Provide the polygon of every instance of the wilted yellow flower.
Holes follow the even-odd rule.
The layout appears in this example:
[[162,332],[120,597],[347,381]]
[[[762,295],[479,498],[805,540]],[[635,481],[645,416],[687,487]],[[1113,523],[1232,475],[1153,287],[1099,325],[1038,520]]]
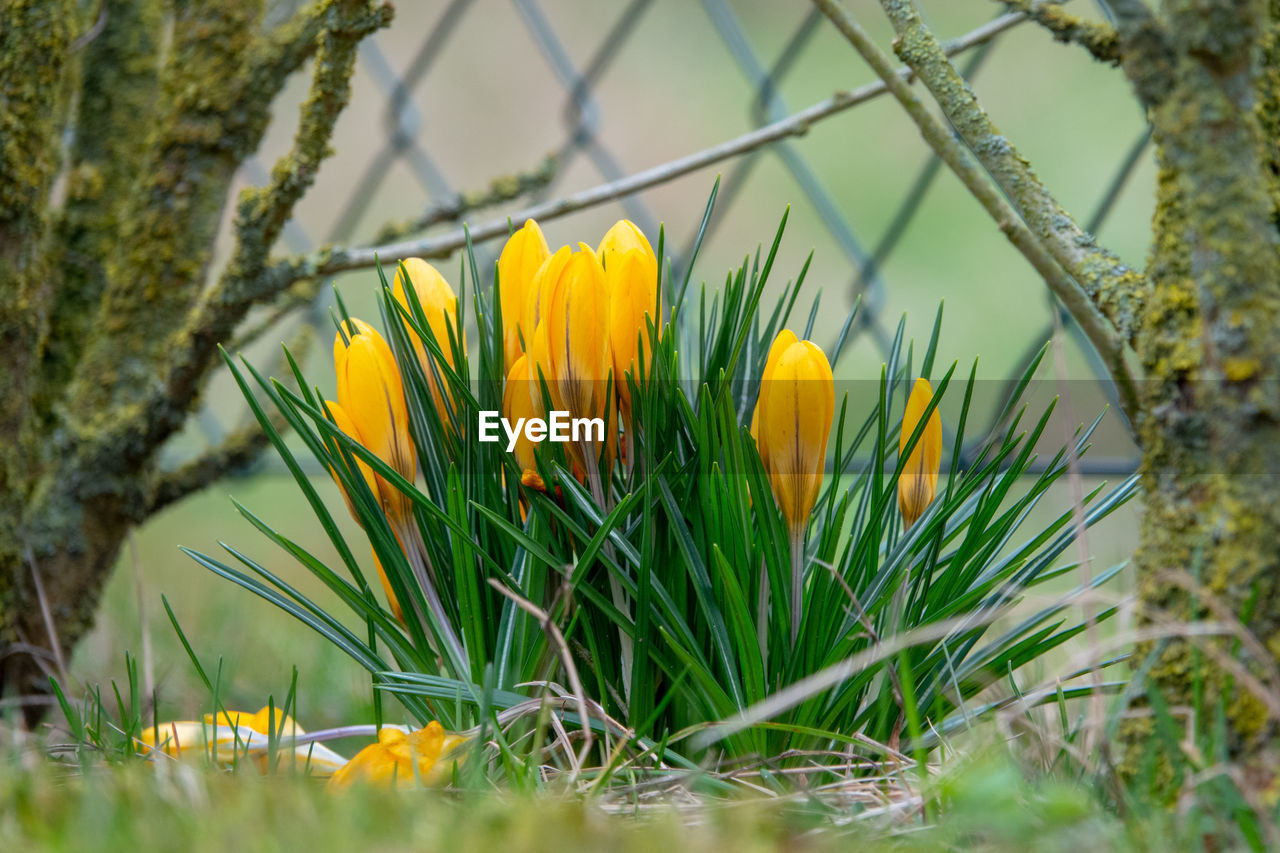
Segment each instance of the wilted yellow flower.
[[[536,404],[533,395],[536,389],[540,393],[530,374],[530,358],[522,354],[513,364],[505,382],[503,400],[503,414],[511,424],[516,424],[522,419],[541,417],[541,406]],[[537,472],[535,448],[523,430],[519,430],[513,454],[522,471],[522,483],[541,490],[546,488]]]
[[204,715],[203,721],[171,721],[143,728],[138,737],[140,751],[146,753],[157,750],[173,757],[210,757],[221,766],[249,762],[263,772],[270,770],[270,751],[274,735],[278,767],[300,765],[319,775],[329,775],[344,766],[346,759],[319,743],[291,746],[287,740],[306,733],[279,708],[274,708],[274,722],[271,707],[266,706],[256,713],[233,711]]
[[[456,366],[449,330],[450,325],[455,322],[457,299],[453,289],[435,267],[420,258],[411,258],[403,261],[403,268],[407,272],[431,331],[445,358],[445,362],[452,368]],[[414,336],[413,346],[429,387],[434,405],[444,425],[448,427],[452,422],[424,344]],[[394,280],[393,293],[395,299],[409,311],[410,305],[405,288],[402,270],[398,269]],[[466,347],[464,330],[454,329],[462,349]],[[448,382],[442,374],[441,381],[447,386]],[[450,391],[449,400],[454,400]]]
[[[338,405],[345,413],[349,425],[356,430],[352,436],[411,483],[416,474],[416,453],[409,429],[409,422],[401,378],[389,346],[379,333],[363,321],[351,319],[335,337],[334,352]],[[411,501],[383,477],[376,477],[377,491],[385,513],[394,521],[407,516]]]
[[625,374],[630,373],[638,384],[644,372],[646,381],[653,349],[648,330],[650,318],[660,339],[661,332],[661,313],[658,302],[657,279],[657,265],[651,253],[647,254],[640,249],[630,249],[624,252],[611,252],[605,262],[605,273],[610,295],[609,329],[614,381],[624,413],[630,413],[630,389]]
[[450,781],[454,767],[461,761],[463,751],[458,748],[467,740],[463,736],[446,732],[438,722],[432,721],[425,728],[408,734],[396,728],[386,727],[379,730],[377,742],[365,747],[331,777],[328,786],[334,789],[348,788],[357,783],[384,786],[410,787],[420,785],[438,785]]
[[758,401],[755,425],[759,448],[776,498],[794,536],[803,531],[814,504],[824,476],[827,445],[834,414],[834,383],[830,366],[821,348],[809,341],[797,341],[791,332],[783,331],[771,349]]
[[536,222],[530,219],[508,239],[497,262],[504,341],[504,367],[509,372],[515,362],[525,351],[534,331],[533,327],[523,328],[522,321],[526,299],[538,271],[551,254],[543,233]]
[[[905,462],[898,483],[899,505],[905,527],[909,528],[924,512],[935,497],[941,461],[942,443],[941,419],[937,408],[935,408],[915,446]],[[900,457],[906,452],[908,443],[933,397],[931,385],[925,378],[917,378],[907,402],[900,435]]]
[[[344,409],[335,401],[324,401],[337,427],[353,439],[359,440],[359,435],[354,423]],[[403,616],[401,608],[375,550],[373,556],[380,580],[392,611],[396,618],[403,622]],[[378,477],[367,463],[352,455],[370,490],[375,496],[379,495]],[[352,518],[359,522],[359,517],[351,497],[343,487],[335,472],[331,471],[339,487]],[[396,526],[392,526],[393,534]]]

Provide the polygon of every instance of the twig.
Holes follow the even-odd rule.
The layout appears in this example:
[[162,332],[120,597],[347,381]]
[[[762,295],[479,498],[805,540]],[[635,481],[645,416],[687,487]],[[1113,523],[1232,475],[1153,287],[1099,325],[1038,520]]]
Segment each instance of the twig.
[[35,592],[47,633],[50,648],[57,666],[59,678],[65,683],[68,678],[68,673],[65,659],[59,638],[59,634],[51,612],[39,569],[36,562],[31,547],[27,545],[25,556],[31,572]]
[[[251,463],[268,443],[267,432],[255,421],[234,431],[220,444],[173,470],[161,473],[156,479],[146,506],[146,514],[150,515],[206,487],[219,478]],[[281,413],[273,411],[270,416],[272,424],[278,429],[283,429],[288,425]]]
[[888,58],[871,40],[839,0],[813,0],[877,74],[916,124],[923,138],[957,176],[1015,246],[1063,302],[1111,369],[1121,390],[1122,407],[1133,421],[1138,413],[1137,393],[1123,356],[1124,342],[1090,298],[1031,231],[967,149],[953,137],[950,131],[913,92],[900,72],[894,70]]
[[1053,259],[1071,276],[1127,343],[1133,338],[1140,323],[1142,301],[1149,287],[1145,275],[1127,266],[1083,231],[1044,186],[1017,149],[997,131],[971,89],[941,49],[932,32],[921,19],[914,0],[881,0],[881,4],[895,31],[894,50],[901,60],[914,69],[961,138],[1004,192]]
[[560,162],[555,155],[548,155],[535,168],[494,178],[485,189],[472,192],[460,193],[445,201],[431,206],[419,216],[409,220],[385,223],[374,237],[374,243],[383,243],[400,239],[410,234],[449,222],[457,222],[471,212],[514,200],[536,192],[546,187],[559,171]]
[[[1072,432],[1072,424],[1075,420],[1067,380],[1067,368],[1063,345],[1063,330],[1060,316],[1056,306],[1052,306],[1053,335],[1052,340],[1055,367],[1065,418],[1063,422],[1064,444],[1067,454],[1067,482],[1071,504],[1071,520],[1077,553],[1081,589],[1090,589],[1093,585],[1091,562],[1088,545],[1088,534],[1084,506],[1084,492],[1075,438]],[[1086,729],[1084,752],[1089,758],[1087,766],[1092,768],[1092,758],[1098,749],[1105,762],[1108,745],[1103,734],[1105,711],[1102,689],[1102,672],[1096,664],[1100,660],[1095,651],[1093,664],[1090,668],[1091,688],[1089,706],[1089,724]],[[1097,613],[1091,597],[1085,597],[1081,603],[1086,630],[1086,640],[1090,648],[1096,650],[1098,643],[1098,626]]]
[[148,608],[146,607],[145,586],[135,531],[130,529],[127,538],[134,578],[137,603],[139,628],[141,635],[143,684],[144,696],[149,699],[155,696],[155,677],[153,653]]
[[1107,24],[1088,20],[1072,14],[1063,9],[1060,3],[1047,0],[996,0],[1011,11],[1024,13],[1033,21],[1051,33],[1056,40],[1081,46],[1097,60],[1113,65],[1119,65],[1121,60],[1118,33]]
[[[653,187],[780,140],[805,135],[813,124],[877,97],[889,90],[884,82],[873,82],[854,90],[838,92],[830,98],[797,113],[695,154],[559,199],[544,202],[470,228],[424,239],[357,248],[330,247],[309,255],[283,259],[270,267],[259,286],[266,295],[274,294],[298,280],[373,266],[378,258],[388,262],[405,257],[442,258],[465,246],[469,234],[473,244],[507,235],[508,223],[532,218],[543,222]],[[1006,30],[1026,20],[1021,14],[1010,14],[994,20],[953,41],[943,49],[951,56],[984,44]],[[909,68],[893,72],[901,81],[911,80],[913,73]]]
[[558,625],[552,620],[549,613],[491,577],[489,584],[520,608],[536,618],[555,646],[560,657],[576,701],[583,734],[583,743],[577,756],[578,766],[582,766],[593,744],[586,694],[574,663],[566,640]]

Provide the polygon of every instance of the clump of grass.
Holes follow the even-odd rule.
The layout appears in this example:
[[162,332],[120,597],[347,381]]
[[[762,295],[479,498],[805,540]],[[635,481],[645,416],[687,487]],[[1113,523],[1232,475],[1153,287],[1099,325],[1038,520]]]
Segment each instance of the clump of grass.
[[[769,343],[792,319],[809,263],[771,307],[763,302],[787,219],[785,215],[768,251],[749,257],[718,292],[662,280],[669,311],[647,330],[659,343],[629,382],[631,416],[623,460],[603,453],[598,478],[576,476],[559,445],[540,445],[537,463],[546,491],[521,486],[521,469],[500,444],[474,441],[479,411],[502,411],[504,346],[499,280],[483,280],[470,250],[462,267],[461,296],[440,340],[415,294],[401,305],[382,277],[382,321],[399,367],[420,474],[413,482],[333,424],[319,392],[291,359],[295,388],[227,358],[236,380],[338,553],[342,565],[328,566],[247,507],[237,505],[251,524],[328,586],[335,600],[325,604],[301,594],[268,567],[227,544],[233,563],[192,551],[197,562],[281,607],[367,668],[376,696],[393,695],[413,719],[478,729],[498,744],[497,773],[521,764],[505,756],[543,741],[534,726],[505,733],[492,725],[498,712],[557,696],[556,723],[597,747],[597,766],[661,768],[764,756],[783,766],[811,763],[810,754],[883,762],[903,750],[924,767],[940,736],[973,723],[975,696],[990,710],[1000,680],[1079,634],[1068,596],[994,631],[1028,590],[1073,571],[1057,561],[1076,533],[1069,510],[1024,533],[1027,516],[1066,471],[1065,448],[1031,474],[1051,408],[1029,421],[1019,400],[1039,360],[1018,381],[994,433],[973,437],[967,433],[976,377],[935,366],[942,310],[918,361],[900,323],[869,410],[853,411],[848,393],[838,399],[828,472],[795,552],[748,424]],[[943,399],[962,398],[948,440],[949,468],[929,509],[906,530],[896,508],[901,408],[916,377],[932,378],[937,392],[902,449],[909,454]],[[403,610],[426,618],[398,620],[377,595],[294,452],[267,415],[273,407],[343,487]],[[415,543],[401,543],[356,460],[409,498]],[[1134,479],[1085,496],[1085,526],[1103,518],[1135,493]],[[838,374],[857,305],[829,350]],[[478,335],[474,355],[461,343],[470,305]],[[439,606],[425,598],[420,564],[428,566]],[[1095,423],[1078,431],[1072,452],[1084,453]],[[790,600],[790,572],[800,565],[799,606]],[[365,630],[354,630],[332,608],[349,610]],[[1120,567],[1093,575],[1092,587],[1106,583]],[[425,365],[415,356],[414,341],[425,344]],[[804,329],[808,336],[818,307],[816,299]]]

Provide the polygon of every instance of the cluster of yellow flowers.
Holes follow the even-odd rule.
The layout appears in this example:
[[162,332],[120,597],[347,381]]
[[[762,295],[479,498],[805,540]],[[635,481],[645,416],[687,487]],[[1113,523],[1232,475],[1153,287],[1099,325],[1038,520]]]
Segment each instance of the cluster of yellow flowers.
[[[278,770],[305,772],[315,777],[328,778],[328,787],[339,790],[360,783],[383,787],[437,786],[449,782],[465,756],[466,735],[447,732],[436,720],[416,732],[386,725],[377,731],[376,740],[348,760],[306,734],[282,709],[267,707],[255,713],[233,711],[205,715],[201,721],[170,721],[141,731],[136,749],[144,755],[162,754],[175,758],[209,758],[219,766],[248,766],[268,774],[273,750]],[[341,730],[334,730],[334,737],[346,733]]]
[[[582,482],[594,477],[603,452],[607,468],[619,453],[618,433],[627,434],[631,423],[631,381],[639,388],[646,379],[654,343],[663,333],[657,258],[646,236],[630,220],[617,221],[595,249],[584,243],[552,252],[538,224],[530,219],[507,240],[497,264],[504,352],[503,414],[510,422],[547,416],[541,382],[545,382],[552,407],[576,418],[599,418],[611,425],[609,439],[571,443],[565,448],[575,476]],[[751,428],[777,502],[788,524],[793,547],[798,547],[821,486],[835,407],[833,372],[822,348],[783,329],[770,347]],[[402,381],[388,342],[368,324],[354,318],[341,326],[333,344],[338,400],[325,402],[336,426],[371,450],[407,480],[414,481],[417,465]],[[450,334],[458,297],[437,269],[420,258],[407,259],[394,278],[394,298],[408,310],[407,288],[412,287],[449,366],[455,365]],[[922,514],[935,495],[941,452],[940,417],[935,409],[899,480],[899,507],[908,528]],[[357,463],[400,540],[412,534],[408,499],[363,463]],[[442,423],[453,430],[452,394],[442,387],[421,341],[412,341]],[[928,381],[920,378],[912,390],[902,424],[902,452],[933,396]],[[520,432],[512,449],[525,486],[545,490],[530,438]],[[397,617],[403,617],[380,564],[381,581]],[[800,582],[800,566],[793,566],[793,584]],[[465,350],[463,331],[453,331]]]
[[[576,252],[566,245],[552,253],[538,224],[530,219],[508,241],[497,262],[507,375],[504,393],[504,415],[510,420],[546,416],[540,379],[546,382],[552,406],[576,418],[599,418],[611,425],[612,434],[631,423],[629,374],[638,385],[644,380],[652,350],[649,327],[652,322],[657,339],[662,339],[662,312],[658,288],[658,260],[646,236],[629,220],[618,221],[595,249],[581,242]],[[617,439],[568,446],[568,457],[579,479],[590,477],[603,451],[611,462],[617,450]],[[521,434],[513,450],[527,486],[544,489],[530,440]]]

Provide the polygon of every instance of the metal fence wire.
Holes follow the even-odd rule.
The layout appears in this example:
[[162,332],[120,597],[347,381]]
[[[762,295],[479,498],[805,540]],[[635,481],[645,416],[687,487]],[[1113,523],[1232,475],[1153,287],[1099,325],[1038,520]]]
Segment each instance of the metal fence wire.
[[[307,252],[322,244],[349,240],[399,166],[413,176],[428,200],[428,210],[457,200],[460,188],[419,140],[424,115],[415,100],[439,70],[438,58],[468,15],[493,14],[499,0],[451,0],[429,3],[434,18],[402,71],[397,71],[383,33],[365,41],[360,48],[360,67],[375,81],[386,102],[379,137],[344,203],[336,210],[329,232],[318,238],[294,221],[286,229],[283,240],[290,251]],[[521,205],[554,199],[565,192],[564,177],[571,167],[585,162],[607,184],[623,181],[632,172],[601,133],[611,111],[595,94],[602,77],[634,44],[640,23],[656,5],[655,0],[600,3],[596,10],[618,10],[597,33],[585,64],[574,63],[572,53],[582,53],[580,37],[571,52],[539,0],[512,0],[501,12],[511,12],[561,88],[563,136],[554,156],[555,170],[535,191],[521,197]],[[861,297],[857,323],[849,334],[867,337],[881,354],[887,354],[894,333],[882,316],[886,289],[883,267],[918,213],[928,191],[942,169],[939,159],[932,155],[913,178],[903,183],[905,191],[881,237],[870,247],[862,241],[799,144],[784,137],[769,144],[751,148],[727,163],[708,234],[722,226],[734,205],[745,203],[744,186],[765,158],[777,158],[799,197],[808,202],[854,272],[848,283],[849,299]],[[753,45],[737,9],[729,0],[682,1],[683,14],[705,16],[743,80],[741,98],[756,128],[762,128],[795,112],[782,96],[783,85],[825,22],[816,10],[810,10],[786,36],[775,56],[763,57]],[[1092,234],[1101,228],[1147,149],[1149,137],[1144,131],[1125,152],[1084,228]],[[1045,288],[1045,319],[1022,363],[1030,361],[1053,332],[1055,310],[1066,333],[1076,336],[1086,354],[1092,352],[1070,318]],[[657,234],[658,218],[636,192],[613,197],[647,234]],[[1136,468],[1136,458],[1123,455],[1081,460],[1084,472],[1099,475],[1129,474]],[[999,42],[998,35],[985,40],[958,61],[966,80],[975,77]],[[687,235],[667,233],[667,250],[677,276],[693,250],[697,228]],[[1111,383],[1100,360],[1092,358],[1089,364],[1103,394],[1113,398]],[[252,157],[244,166],[244,180],[260,184],[267,175],[261,161]],[[490,268],[502,244],[493,240],[476,246],[480,262]],[[329,288],[322,287],[308,321],[325,323]],[[222,429],[213,417],[199,419],[206,437],[213,443]],[[268,457],[254,470],[270,470],[280,462]],[[1018,15],[1007,15],[992,22],[996,31]]]

